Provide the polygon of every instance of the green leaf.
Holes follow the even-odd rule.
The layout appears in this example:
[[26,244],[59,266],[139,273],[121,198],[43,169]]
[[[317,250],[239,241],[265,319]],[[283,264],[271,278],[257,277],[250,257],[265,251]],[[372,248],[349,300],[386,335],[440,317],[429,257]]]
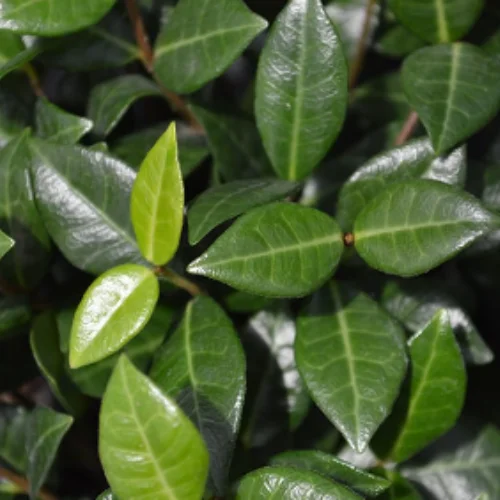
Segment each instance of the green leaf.
[[106,490],[99,495],[96,500],[119,500],[117,496],[113,494],[113,492],[109,489],[107,490]]
[[26,297],[12,297],[0,297],[0,340],[11,335],[13,330],[16,331],[21,327],[27,324],[31,319],[32,313],[29,301]]
[[265,20],[251,12],[241,0],[180,0],[158,38],[155,48],[155,73],[167,88],[178,93],[191,93],[222,74],[241,54],[250,43],[268,25]]
[[205,129],[210,149],[214,159],[214,167],[217,177],[222,176],[226,181],[230,181],[245,178],[251,178],[267,176],[273,171],[263,146],[254,121],[248,117],[237,115],[231,115],[225,112],[217,112],[203,108],[191,106],[192,110]]
[[500,88],[498,84],[498,64],[478,48],[466,43],[447,44],[421,49],[415,52],[405,60],[402,71],[404,90],[410,104],[417,112],[427,131],[437,154],[442,154],[475,133],[489,122],[498,111],[500,106]]
[[282,453],[273,457],[271,461],[271,465],[276,466],[293,467],[318,473],[333,480],[341,483],[349,487],[361,495],[365,495],[369,497],[377,496],[390,487],[390,482],[382,477],[369,473],[346,462],[332,455],[320,451],[304,450],[298,451],[290,451]]
[[114,266],[129,262],[141,262],[142,260],[133,235],[129,214],[130,194],[136,174],[129,167],[118,160],[101,152],[91,151],[76,146],[58,145],[40,141],[32,141],[33,160],[32,169],[37,205],[49,233],[62,253],[75,267],[94,274],[99,274]]
[[189,233],[189,243],[194,246],[213,229],[223,222],[238,216],[255,207],[282,199],[297,189],[299,185],[296,183],[272,179],[247,180],[236,181],[211,188],[200,195],[193,203],[189,209],[188,215]]
[[403,323],[410,332],[415,333],[423,329],[436,313],[442,309],[447,311],[451,325],[466,361],[473,364],[487,364],[493,360],[494,354],[485,343],[471,319],[463,307],[443,286],[442,281],[421,279],[406,281],[401,283],[389,282],[384,289],[382,296],[382,303],[389,313]]
[[290,499],[295,498],[303,500],[361,500],[360,496],[341,485],[337,484],[314,472],[304,471],[289,467],[264,467],[245,476],[239,485],[236,500],[267,500],[271,498]]
[[396,58],[403,57],[421,48],[427,44],[403,26],[397,24],[391,27],[378,39],[376,46],[377,51],[381,54]]
[[381,472],[392,482],[388,490],[383,494],[376,499],[378,500],[423,500],[421,496],[412,484],[395,470],[383,469]]
[[484,5],[484,0],[455,0],[451,2],[444,0],[437,0],[433,1],[423,0],[410,1],[406,0],[390,0],[390,6],[397,19],[410,30],[423,39],[431,43],[443,43],[455,41],[464,36],[472,27],[480,15]]
[[48,408],[39,407],[34,409],[30,416],[30,420],[26,430],[27,434],[26,441],[28,456],[27,477],[30,483],[30,498],[33,499],[37,498],[38,493],[44,482],[56,456],[57,451],[64,436],[66,434],[73,422],[73,418],[67,415],[56,412]]
[[116,352],[141,331],[150,318],[159,296],[159,286],[155,275],[147,268],[133,264],[125,264],[108,271],[95,280],[84,295],[76,311],[71,332],[69,358],[70,368],[77,368],[100,360]]
[[25,49],[25,47],[20,36],[11,32],[7,31],[0,31],[0,68],[7,63],[14,57]]
[[496,499],[500,491],[500,433],[498,429],[492,426],[486,426],[479,430],[460,425],[448,435],[439,440],[431,451],[431,460],[420,464],[413,464],[403,469],[403,473],[411,479],[423,485],[427,491],[437,499],[446,498],[461,499],[465,493],[466,498],[474,498],[480,494],[485,493]]
[[218,497],[225,494],[228,473],[241,419],[245,392],[245,358],[240,342],[231,322],[222,309],[209,297],[198,297],[188,304],[181,324],[158,353],[150,372],[151,379],[168,396],[176,399],[181,408],[197,427],[206,444],[210,457],[209,486]]
[[0,0],[0,29],[4,29],[17,32],[47,36],[53,36],[79,30],[95,23],[109,11],[116,0],[88,0],[84,2],[76,0]]
[[278,175],[290,181],[305,178],[321,161],[340,132],[346,111],[348,94],[347,88],[348,70],[340,41],[319,0],[291,0],[274,23],[261,56],[257,75],[255,109],[257,123],[265,148]]
[[132,191],[131,204],[131,217],[139,247],[144,257],[157,266],[161,266],[170,261],[176,252],[179,244],[183,223],[184,199],[184,187],[178,157],[175,122],[173,122],[147,155],[141,166]]
[[64,144],[75,144],[88,132],[93,128],[93,122],[85,118],[74,115],[65,111],[51,103],[45,98],[39,98],[36,105],[36,114],[35,118],[37,135],[40,137],[49,141]]
[[253,313],[269,307],[274,303],[274,299],[272,299],[239,291],[234,291],[224,298],[224,304],[227,310],[231,312],[244,314],[247,313]]
[[34,43],[33,45],[27,48],[18,53],[6,62],[0,67],[0,79],[2,79],[7,75],[13,71],[25,69],[25,66],[32,61],[36,57],[43,52],[45,46],[41,43]]
[[307,295],[327,280],[338,265],[343,249],[342,235],[336,222],[325,214],[310,208],[288,203],[276,203],[254,209],[240,218],[200,257],[189,265],[188,272],[212,278],[244,291],[271,297],[293,297]]
[[445,183],[463,186],[465,182],[467,163],[465,146],[457,149],[447,156],[437,158],[428,139],[418,139],[378,155],[371,159],[363,165],[345,182],[339,195],[336,217],[344,231],[352,230],[355,219],[362,209],[386,187],[391,184],[402,181],[421,178],[438,180]]
[[46,380],[57,399],[67,411],[77,416],[83,413],[86,405],[86,402],[76,387],[71,381],[68,376],[65,369],[65,358],[60,350],[58,329],[54,315],[50,312],[46,312],[39,315],[33,322],[30,335],[30,343],[33,355],[41,372]]
[[14,246],[15,242],[8,236],[2,231],[0,229],[0,259]]
[[209,459],[205,446],[195,427],[171,399],[164,395],[160,389],[141,373],[122,355],[117,364],[109,383],[101,406],[99,434],[99,452],[106,476],[113,491],[120,499],[135,498],[147,495],[156,498],[192,500],[199,500],[202,496],[208,471]]
[[461,412],[466,392],[466,373],[460,350],[456,342],[446,311],[441,310],[437,312],[429,324],[409,340],[410,349],[411,369],[407,390],[403,390],[392,414],[384,423],[372,443],[372,448],[383,458],[398,462],[404,461],[417,453],[454,426]]
[[24,408],[20,407],[2,405],[0,408],[0,458],[11,466],[20,473],[25,473],[28,465],[28,459],[26,451],[26,429],[29,424],[30,415]]
[[123,116],[133,103],[139,99],[145,97],[162,95],[156,84],[150,80],[140,75],[124,75],[97,85],[93,88],[88,102],[87,115],[94,123],[94,133],[101,136],[106,136],[112,131]]
[[[153,356],[157,351],[164,340],[173,318],[173,311],[163,306],[157,306],[149,321],[141,332],[128,343],[124,347],[123,351],[134,364],[139,369],[144,372],[148,369]],[[76,369],[72,370],[68,368],[70,377],[83,393],[97,398],[101,398],[103,394],[114,367],[119,359],[118,353],[96,363]],[[70,334],[71,322],[65,331],[60,330],[61,339],[64,334],[69,340]]]
[[484,208],[479,201],[469,194],[437,181],[425,180],[416,180],[391,185],[371,201],[361,212],[356,219],[354,227],[355,246],[361,257],[372,267],[386,273],[407,277],[424,273],[449,259],[499,225],[498,219]]
[[351,447],[360,453],[364,450],[373,434],[388,415],[395,401],[405,375],[407,362],[402,332],[397,324],[369,297],[350,288],[331,284],[315,293],[308,307],[300,314],[297,325],[298,331],[295,349],[299,370],[315,402],[342,433]]
[[[5,148],[0,151],[0,184],[2,188],[0,192],[0,228],[11,236],[16,243],[12,251],[7,254],[0,264],[0,276],[6,281],[22,288],[30,289],[36,286],[44,275],[47,269],[50,256],[51,245],[49,237],[35,205],[33,187],[30,177],[30,166],[31,158],[27,138],[27,133],[23,133],[12,140]],[[12,245],[12,241],[3,238],[4,242],[1,246],[0,255],[4,254]]]

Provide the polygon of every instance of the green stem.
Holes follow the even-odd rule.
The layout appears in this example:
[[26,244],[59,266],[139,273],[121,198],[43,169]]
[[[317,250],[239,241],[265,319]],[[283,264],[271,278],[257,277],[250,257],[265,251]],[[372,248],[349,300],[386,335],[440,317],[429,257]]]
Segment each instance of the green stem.
[[170,282],[176,286],[186,291],[194,297],[201,295],[205,295],[205,293],[198,285],[168,268],[160,268],[155,269],[156,274],[165,278]]

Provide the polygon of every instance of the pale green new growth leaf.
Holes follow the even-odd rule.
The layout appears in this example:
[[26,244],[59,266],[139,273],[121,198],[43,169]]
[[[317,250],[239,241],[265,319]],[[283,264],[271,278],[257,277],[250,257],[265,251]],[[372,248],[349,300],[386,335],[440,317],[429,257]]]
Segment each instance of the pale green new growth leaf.
[[347,90],[348,70],[340,40],[324,10],[320,0],[291,0],[275,21],[260,58],[256,86],[255,112],[258,126],[265,148],[278,175],[289,180],[298,180],[307,176],[321,161],[341,130],[347,106]]
[[245,476],[239,485],[236,500],[267,500],[271,499],[330,500],[361,500],[361,497],[347,488],[311,471],[305,471],[290,467],[264,467]]
[[179,93],[191,93],[223,73],[240,55],[250,43],[268,25],[265,20],[250,11],[242,0],[180,0],[158,38],[155,49],[155,71],[162,82],[167,88]]
[[359,452],[364,450],[373,434],[388,415],[398,394],[405,375],[407,362],[404,341],[404,334],[398,325],[370,297],[351,289],[333,283],[315,293],[308,307],[300,315],[297,325],[296,356],[299,370],[316,404],[342,433],[352,448]]
[[235,181],[209,189],[200,195],[193,203],[189,209],[188,215],[189,233],[189,241],[191,245],[196,244],[213,229],[223,222],[242,214],[252,208],[282,199],[298,188],[297,183],[272,179],[257,179],[253,180]]
[[140,373],[123,354],[116,366],[107,388],[101,407],[99,433],[99,453],[107,479],[115,495],[122,500],[135,500],[144,496],[157,500],[201,500],[208,471],[209,459],[205,445],[195,427],[173,401],[169,398],[147,377]]
[[0,259],[14,246],[15,242],[8,236],[2,231],[0,229]]
[[90,96],[87,112],[88,117],[94,122],[94,132],[99,135],[104,136],[108,135],[114,128],[131,105],[140,98],[150,96],[157,96],[161,95],[159,88],[150,80],[140,75],[128,75],[118,77],[100,84],[94,87]]
[[391,0],[389,4],[397,19],[410,30],[423,39],[431,43],[445,43],[457,40],[467,33],[477,20],[483,8],[484,0]]
[[306,295],[325,282],[337,267],[343,250],[342,234],[336,222],[325,214],[314,209],[289,203],[276,203],[254,209],[240,218],[200,257],[189,265],[188,272],[209,277],[248,292],[273,297],[296,297]]
[[80,30],[85,27],[97,23],[111,8],[116,0],[0,0],[0,29],[4,29],[17,32],[33,34],[44,36],[52,36]]
[[116,352],[141,331],[148,321],[155,307],[159,294],[159,287],[157,279],[153,272],[145,267],[133,264],[126,264],[107,271],[94,281],[84,295],[76,311],[71,332],[70,343],[69,361],[71,368],[77,368],[100,360]]
[[75,144],[88,132],[92,129],[93,125],[92,121],[86,118],[74,115],[63,110],[53,104],[45,98],[41,97],[37,102],[35,119],[37,136],[52,142],[63,144]]
[[490,231],[499,226],[499,219],[483,207],[479,201],[469,194],[440,182],[429,180],[416,180],[391,185],[371,201],[357,217],[354,227],[355,246],[359,254],[371,267],[387,273],[407,277],[424,273],[444,262]]
[[498,112],[500,105],[500,87],[498,83],[498,65],[494,59],[475,46],[465,43],[456,43],[425,48],[416,51],[405,60],[402,71],[404,90],[410,104],[418,114],[428,133],[437,154],[443,154],[481,129]]
[[403,390],[393,412],[383,425],[372,443],[372,448],[383,458],[398,462],[405,461],[453,427],[459,417],[464,401],[466,389],[466,373],[460,350],[457,344],[446,311],[439,311],[427,326],[410,340],[411,371],[409,375],[409,387]]
[[52,464],[54,460],[61,441],[73,422],[73,418],[69,416],[54,411],[48,408],[39,407],[34,409],[29,418],[29,424],[26,429],[26,447],[28,456],[27,475],[30,485],[30,498],[35,499],[46,478]]
[[199,297],[187,304],[183,319],[178,328],[159,352],[150,371],[151,380],[157,384],[167,396],[175,398],[182,409],[197,427],[204,440],[210,455],[209,485],[216,495],[221,496],[225,494],[228,473],[240,423],[245,393],[245,357],[237,335],[231,322],[222,309],[209,297]]
[[178,157],[175,122],[173,122],[147,155],[141,166],[132,191],[131,208],[131,217],[139,247],[144,257],[149,261],[158,266],[162,266],[171,260],[178,248],[183,224],[184,196],[184,187]]
[[280,466],[294,467],[315,472],[347,486],[360,494],[370,497],[379,495],[389,487],[390,482],[382,477],[369,473],[362,469],[356,467],[334,456],[320,451],[312,450],[300,450],[298,451],[288,451],[275,456],[271,460],[271,465]]

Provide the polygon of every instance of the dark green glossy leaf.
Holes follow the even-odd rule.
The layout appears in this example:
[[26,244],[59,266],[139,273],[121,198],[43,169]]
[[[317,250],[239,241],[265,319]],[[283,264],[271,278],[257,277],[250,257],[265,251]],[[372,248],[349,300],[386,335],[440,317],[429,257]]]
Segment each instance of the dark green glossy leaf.
[[178,157],[175,121],[167,129],[150,151],[142,163],[134,184],[131,199],[131,217],[139,248],[144,257],[150,262],[157,266],[163,266],[171,260],[178,248],[183,224],[184,208],[184,187]]
[[209,459],[205,446],[195,427],[171,399],[164,395],[162,391],[132,365],[125,355],[121,355],[106,390],[101,407],[99,434],[99,453],[107,479],[114,493],[123,499],[133,499],[146,495],[156,498],[192,500],[199,500],[202,496],[208,471]]
[[245,393],[245,358],[237,335],[229,319],[221,308],[209,297],[199,297],[188,303],[182,322],[178,328],[159,352],[150,371],[151,380],[157,384],[167,396],[175,398],[180,406],[197,427],[205,442],[210,455],[209,487],[219,496],[223,495],[226,489],[227,476],[240,423]]
[[269,307],[273,304],[274,300],[269,298],[238,291],[233,291],[224,300],[225,307],[230,311],[236,313],[253,313]]
[[396,471],[395,470],[383,469],[382,472],[391,483],[389,489],[379,497],[377,497],[377,500],[423,500],[421,496],[413,485]]
[[462,147],[443,157],[436,157],[428,139],[418,139],[380,154],[371,159],[357,170],[344,184],[339,196],[336,215],[339,222],[344,231],[351,230],[357,216],[365,206],[385,188],[392,183],[421,178],[438,180],[445,183],[462,186],[465,182],[466,170],[466,147]]
[[[50,253],[50,239],[35,205],[33,187],[30,175],[30,165],[31,159],[26,132],[11,141],[5,148],[0,151],[0,184],[2,188],[0,192],[0,228],[13,238],[16,243],[13,249],[0,261],[0,274],[4,280],[17,286],[29,289],[36,286],[47,270]],[[2,255],[9,248],[8,241],[2,244]]]
[[263,147],[262,142],[253,120],[247,117],[236,115],[231,115],[193,106],[193,111],[205,129],[210,149],[214,158],[214,168],[217,177],[221,176],[227,181],[245,178],[253,178],[268,175],[273,171]]
[[39,315],[34,321],[31,329],[30,338],[30,343],[33,355],[41,372],[46,380],[57,399],[67,411],[75,415],[80,415],[85,408],[86,402],[76,387],[71,381],[66,373],[64,356],[60,350],[58,329],[54,315],[50,312],[46,312]]
[[471,428],[462,424],[449,434],[437,442],[435,446],[428,451],[427,460],[423,457],[421,463],[414,463],[403,469],[404,474],[413,480],[423,485],[436,499],[447,498],[453,499],[474,498],[479,495],[485,493],[496,499],[500,491],[500,433],[498,429],[492,426],[486,426],[479,430]]
[[51,103],[45,98],[41,98],[37,101],[35,118],[37,135],[40,137],[49,141],[64,144],[75,144],[88,132],[93,128],[93,122],[85,118],[74,115],[65,111]]
[[361,500],[360,496],[341,485],[333,482],[318,474],[308,471],[304,471],[289,467],[266,467],[247,474],[240,483],[236,497],[237,500],[267,500],[273,498],[311,500]]
[[162,82],[167,88],[179,93],[191,93],[223,73],[238,57],[250,43],[267,25],[266,21],[250,11],[242,0],[180,0],[160,34],[155,47],[155,71]]
[[129,213],[130,194],[136,173],[118,160],[101,152],[91,151],[76,146],[56,145],[40,141],[31,142],[34,157],[32,167],[37,205],[48,231],[60,250],[69,261],[78,268],[91,273],[98,274],[121,263],[142,261],[140,254],[133,236]]
[[420,49],[406,59],[402,71],[404,90],[410,104],[417,112],[429,135],[436,153],[442,154],[481,129],[498,112],[500,105],[500,88],[498,84],[498,66],[495,61],[478,48],[466,43],[457,43]]
[[0,29],[6,29],[11,31],[48,36],[58,35],[78,30],[95,23],[107,13],[116,1],[114,0],[70,0],[2,0],[0,4]]
[[77,368],[96,362],[116,352],[140,332],[149,320],[154,309],[159,296],[159,286],[156,276],[147,268],[133,264],[124,264],[108,271],[95,280],[84,295],[76,311],[71,332],[69,358],[70,368]]
[[306,295],[322,284],[333,273],[339,262],[343,249],[342,235],[336,222],[325,214],[310,208],[288,203],[276,203],[254,209],[240,218],[200,257],[189,265],[188,272],[209,277],[248,292],[273,297],[290,297]]
[[308,306],[301,314],[297,322],[298,334],[295,349],[299,370],[315,402],[342,433],[352,448],[360,452],[364,450],[373,434],[388,415],[395,401],[405,375],[407,362],[402,332],[398,325],[369,297],[348,287],[341,287],[332,283],[316,293]]
[[426,45],[423,41],[403,26],[396,24],[388,29],[379,39],[376,46],[378,52],[391,57],[403,57]]
[[309,470],[325,476],[343,484],[349,487],[360,494],[370,497],[379,495],[390,486],[390,482],[382,477],[369,473],[346,462],[332,455],[318,451],[303,450],[305,451],[290,451],[282,453],[272,458],[271,465],[277,466],[294,467],[300,469]]
[[443,309],[447,311],[453,330],[467,362],[475,364],[486,364],[493,360],[494,354],[484,342],[468,314],[460,303],[443,287],[443,283],[431,280],[424,280],[420,279],[402,283],[390,282],[384,289],[382,297],[382,303],[389,313],[402,322],[410,332],[416,333],[425,327],[439,309]]
[[460,350],[456,342],[446,311],[440,310],[426,327],[409,340],[410,349],[411,371],[409,376],[408,387],[403,390],[392,414],[384,423],[372,443],[372,448],[382,457],[397,462],[402,462],[414,455],[454,426],[461,412],[465,397],[466,387],[466,373]]
[[9,336],[11,333],[29,322],[32,316],[32,311],[28,300],[24,297],[2,297],[0,300],[0,339]]
[[159,88],[150,80],[140,75],[128,75],[118,77],[95,86],[92,90],[88,104],[87,115],[94,123],[94,132],[99,135],[106,136],[110,133],[133,103],[141,98],[149,96],[157,96],[161,95]]
[[357,217],[354,227],[355,246],[359,254],[371,267],[387,273],[408,277],[424,273],[449,259],[499,225],[499,219],[483,207],[479,201],[467,193],[440,182],[428,180],[416,180],[391,185],[369,203]]
[[113,494],[113,492],[109,489],[107,490],[106,490],[99,495],[96,500],[119,500],[117,496]]
[[30,415],[24,408],[20,407],[2,405],[0,408],[0,458],[11,466],[20,473],[25,473],[28,465],[28,458],[26,452],[26,429],[29,424]]
[[484,0],[455,0],[451,2],[444,0],[429,1],[425,0],[390,0],[389,5],[399,21],[424,40],[433,43],[444,43],[457,40],[466,34],[478,19],[484,4]]
[[[145,372],[149,367],[153,356],[163,342],[173,318],[173,311],[163,306],[157,306],[149,321],[141,332],[128,343],[124,347],[123,351],[139,370]],[[102,397],[111,374],[119,358],[118,353],[93,364],[76,369],[68,369],[70,377],[83,393],[98,398]],[[65,335],[69,342],[71,323],[63,331],[59,325],[61,340]],[[62,315],[72,313],[72,311],[63,311]]]
[[223,222],[240,215],[255,207],[283,199],[298,188],[297,183],[272,179],[251,180],[235,181],[209,189],[200,195],[189,208],[188,216],[189,232],[189,241],[191,245],[196,244],[213,229]]
[[67,415],[56,412],[48,408],[39,407],[34,409],[30,415],[29,424],[26,430],[26,447],[28,456],[27,473],[27,477],[30,483],[30,498],[35,499],[46,478],[49,471],[56,456],[57,451],[64,436],[73,422],[73,418]]
[[290,181],[305,178],[321,161],[338,135],[342,126],[347,105],[347,65],[340,41],[319,0],[292,0],[279,15],[272,28],[261,56],[257,75],[255,109],[257,123],[265,148],[278,175]]

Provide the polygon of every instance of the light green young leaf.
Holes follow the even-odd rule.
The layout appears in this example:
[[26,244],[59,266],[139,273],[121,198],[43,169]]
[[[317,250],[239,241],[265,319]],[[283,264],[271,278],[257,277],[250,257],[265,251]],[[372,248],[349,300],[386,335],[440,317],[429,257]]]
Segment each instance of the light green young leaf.
[[498,65],[495,60],[484,53],[481,49],[466,43],[456,43],[419,49],[405,60],[402,71],[404,90],[410,104],[417,112],[427,131],[437,154],[443,154],[481,129],[500,109],[500,87],[498,83]]
[[341,43],[330,20],[326,15],[320,0],[291,0],[275,21],[261,56],[257,75],[255,109],[257,123],[265,148],[278,175],[289,180],[299,180],[310,174],[323,158],[341,130],[346,110],[348,92],[347,88],[348,70]]
[[339,195],[336,217],[344,231],[350,231],[357,216],[365,206],[385,188],[392,183],[421,178],[438,180],[445,183],[462,186],[465,182],[467,163],[465,146],[457,149],[447,156],[436,157],[429,139],[418,139],[378,155],[371,159],[363,165],[345,182]]
[[44,97],[38,99],[36,106],[36,113],[35,117],[36,131],[38,136],[49,141],[62,144],[75,144],[88,132],[93,128],[93,121],[74,115],[65,111],[53,104]]
[[145,97],[162,95],[157,85],[150,80],[140,75],[124,75],[97,85],[93,88],[90,97],[87,110],[87,115],[94,123],[94,133],[103,136],[107,136],[114,128],[132,104],[139,99]]
[[131,262],[143,262],[139,250],[133,237],[130,219],[130,194],[135,177],[134,171],[117,159],[101,152],[88,150],[77,146],[57,145],[37,140],[29,142],[33,153],[32,171],[37,205],[49,234],[63,254],[75,267],[94,274],[99,274],[119,264]]
[[272,297],[296,297],[306,295],[325,282],[337,267],[344,248],[340,229],[335,221],[325,214],[314,209],[289,203],[276,203],[254,209],[237,220],[204,254],[189,265],[188,269],[190,273],[206,276],[247,292]]
[[169,398],[147,377],[141,373],[122,354],[116,366],[107,388],[101,407],[99,433],[99,453],[107,479],[114,493],[122,500],[135,499],[146,495],[156,499],[165,499],[200,500],[204,491],[209,462],[208,454],[204,443],[195,427],[173,401]]
[[73,417],[56,412],[48,408],[39,407],[34,409],[30,415],[29,424],[26,429],[26,447],[28,456],[27,475],[30,485],[30,498],[33,500],[37,498],[38,493],[44,482],[56,456],[57,451],[64,436],[66,434],[73,422]]
[[0,29],[4,29],[17,32],[45,36],[54,36],[76,31],[99,21],[111,8],[116,0],[0,0]]
[[180,407],[195,424],[204,440],[210,455],[209,488],[216,496],[224,496],[227,487],[228,473],[241,419],[245,393],[245,357],[237,335],[231,322],[222,309],[209,297],[198,297],[187,304],[182,322],[157,355],[150,372],[150,378],[168,396],[177,400]]
[[190,245],[195,245],[213,229],[223,222],[240,215],[255,207],[283,199],[298,188],[298,183],[272,179],[248,180],[236,181],[214,187],[204,192],[193,202],[188,211],[189,239]]
[[271,498],[311,500],[361,500],[361,497],[347,488],[311,471],[305,471],[290,467],[264,467],[246,475],[239,484],[236,500],[267,500]]
[[404,334],[397,324],[369,297],[352,289],[332,283],[315,293],[309,305],[300,315],[297,324],[298,332],[295,349],[298,368],[316,404],[342,433],[351,447],[360,453],[364,450],[373,434],[390,412],[395,401],[406,372],[407,361],[404,342]]
[[125,264],[108,271],[95,280],[84,295],[76,311],[72,327],[70,340],[69,363],[71,368],[77,368],[100,360],[112,354],[120,349],[141,331],[150,318],[159,296],[159,286],[156,276],[147,268],[132,264]]
[[461,412],[466,392],[466,373],[462,357],[454,336],[446,311],[440,310],[426,327],[410,339],[411,372],[409,376],[408,386],[404,388],[391,415],[384,423],[370,445],[381,458],[397,462],[405,461],[414,455],[454,426]]
[[139,247],[144,257],[150,262],[158,266],[164,265],[171,260],[178,248],[183,224],[184,198],[184,187],[178,157],[175,121],[168,128],[147,155],[141,166],[132,191],[131,204],[131,217]]
[[356,467],[334,456],[320,451],[312,450],[301,450],[297,451],[287,451],[273,457],[270,463],[274,466],[295,467],[299,469],[307,470],[318,473],[342,484],[352,489],[361,495],[365,495],[368,497],[377,497],[390,486],[390,482],[382,477],[369,473],[362,469]]
[[14,246],[15,242],[8,236],[2,231],[0,229],[0,259]]
[[448,260],[482,236],[499,226],[500,222],[496,216],[485,209],[477,199],[465,192],[440,182],[429,180],[416,180],[391,185],[371,201],[359,214],[354,224],[354,236],[356,249],[362,258],[372,267],[386,273],[407,277],[422,274]]
[[86,406],[86,402],[76,387],[71,381],[68,376],[65,369],[65,358],[60,350],[59,335],[56,320],[52,312],[48,311],[37,316],[32,325],[30,336],[30,344],[33,355],[40,370],[50,387],[56,398],[67,411],[76,416],[81,415]]
[[180,93],[191,93],[222,74],[241,54],[250,43],[268,25],[265,20],[250,11],[242,0],[180,0],[158,38],[155,48],[155,71],[162,82],[168,89]]
[[390,0],[389,4],[397,19],[410,30],[423,39],[431,43],[445,43],[457,40],[466,34],[472,27],[480,15],[484,5],[484,0],[431,0]]

